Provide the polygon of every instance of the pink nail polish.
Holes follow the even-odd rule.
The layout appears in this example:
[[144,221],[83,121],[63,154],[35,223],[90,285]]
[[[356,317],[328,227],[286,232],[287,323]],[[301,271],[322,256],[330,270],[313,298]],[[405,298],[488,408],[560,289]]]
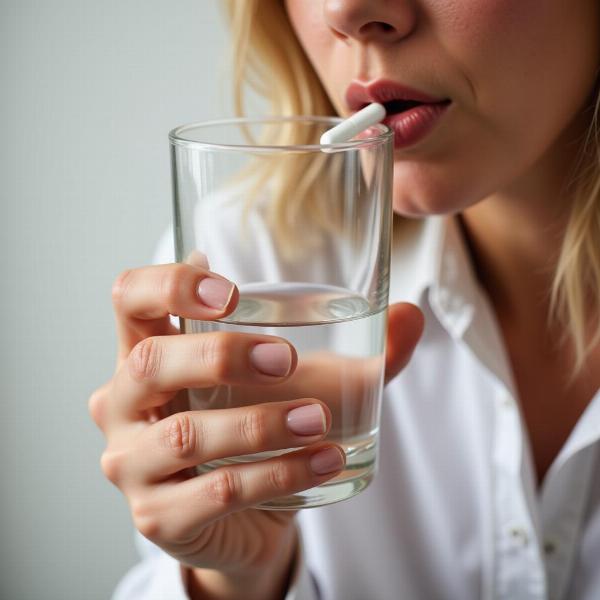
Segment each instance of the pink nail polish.
[[326,421],[324,412],[320,404],[312,404],[295,408],[288,412],[286,422],[289,429],[294,433],[298,435],[312,435],[323,434],[326,429]]
[[292,353],[288,344],[282,343],[262,343],[253,347],[250,353],[250,361],[254,367],[260,372],[264,374],[279,377],[284,377],[289,373],[292,363]]
[[228,281],[214,278],[206,277],[198,284],[197,293],[202,303],[211,308],[218,309],[223,309],[229,302],[234,290],[234,285]]
[[310,467],[313,472],[318,475],[322,475],[334,472],[342,469],[345,463],[345,459],[337,448],[331,447],[314,454],[310,459]]

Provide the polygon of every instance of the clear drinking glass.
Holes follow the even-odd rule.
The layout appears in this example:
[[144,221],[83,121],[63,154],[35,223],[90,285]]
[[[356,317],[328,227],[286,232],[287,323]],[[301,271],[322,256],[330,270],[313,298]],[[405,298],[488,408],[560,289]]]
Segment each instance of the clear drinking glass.
[[[298,366],[288,382],[267,386],[225,386],[188,390],[190,409],[197,410],[236,407],[250,404],[307,397],[323,400],[332,412],[332,425],[327,438],[344,448],[347,461],[345,471],[323,485],[260,505],[269,509],[293,509],[323,505],[346,499],[362,491],[373,478],[377,463],[377,442],[384,366],[391,232],[392,133],[385,125],[377,125],[350,141],[321,147],[318,142],[322,133],[340,122],[340,118],[326,117],[273,118],[224,120],[180,126],[170,133],[174,198],[174,231],[177,262],[189,261],[195,250],[205,254],[212,270],[236,283],[241,294],[236,312],[216,322],[180,319],[182,333],[229,331],[280,336],[292,342],[298,353]],[[222,459],[196,467],[200,474],[227,464],[260,460],[292,449]]]

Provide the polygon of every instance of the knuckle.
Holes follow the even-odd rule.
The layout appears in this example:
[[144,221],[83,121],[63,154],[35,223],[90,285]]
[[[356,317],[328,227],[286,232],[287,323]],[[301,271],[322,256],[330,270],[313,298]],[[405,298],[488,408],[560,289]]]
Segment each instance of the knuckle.
[[201,365],[208,371],[212,372],[216,382],[228,381],[232,377],[234,370],[231,358],[235,350],[234,337],[225,333],[214,333],[205,335],[201,337],[195,349],[196,358]]
[[145,537],[150,540],[158,540],[161,535],[162,525],[155,512],[149,504],[144,500],[134,500],[130,505],[132,518],[135,528]]
[[101,428],[103,423],[104,406],[106,401],[105,398],[105,392],[103,388],[99,388],[91,394],[88,400],[88,411],[91,417],[97,426]]
[[164,420],[162,439],[164,444],[177,458],[184,459],[193,457],[202,450],[203,434],[201,422],[197,423],[192,418],[189,413],[182,412],[171,416]]
[[181,298],[188,293],[189,275],[189,269],[186,265],[179,263],[175,263],[167,269],[161,281],[160,288],[162,296],[168,307],[172,307],[181,303]]
[[129,269],[122,272],[115,280],[112,287],[112,298],[114,306],[119,307],[123,304],[123,301],[127,293],[128,288],[132,278],[133,270]]
[[123,464],[123,459],[122,454],[106,449],[101,456],[100,463],[103,474],[110,482],[116,485],[120,482]]
[[253,449],[264,449],[268,444],[269,439],[267,421],[267,416],[264,410],[254,407],[244,411],[239,421],[238,432],[239,438],[249,447]]
[[238,472],[231,469],[224,468],[214,471],[209,480],[207,492],[211,500],[218,505],[224,508],[234,506],[238,501],[241,496],[241,479]]
[[156,378],[160,370],[162,359],[162,345],[157,338],[149,337],[141,341],[134,347],[129,356],[128,362],[130,373],[135,380],[140,381],[147,381]]
[[285,493],[293,488],[295,478],[291,470],[287,464],[281,461],[276,461],[269,470],[267,475],[269,484],[274,491]]

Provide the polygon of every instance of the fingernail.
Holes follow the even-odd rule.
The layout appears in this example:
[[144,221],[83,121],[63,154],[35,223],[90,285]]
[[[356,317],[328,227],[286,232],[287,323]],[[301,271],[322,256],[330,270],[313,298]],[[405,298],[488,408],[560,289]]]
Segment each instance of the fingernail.
[[294,433],[300,435],[315,435],[324,433],[326,429],[326,421],[324,412],[320,404],[312,404],[296,408],[288,412],[287,417],[287,427]]
[[264,374],[280,377],[287,375],[291,369],[292,359],[292,354],[289,345],[284,343],[263,343],[253,347],[250,353],[250,360],[253,366],[259,371]]
[[210,308],[219,309],[223,309],[229,302],[234,290],[234,286],[230,281],[207,277],[202,279],[198,286],[197,291],[198,296],[203,303]]
[[321,475],[341,470],[345,463],[345,459],[337,448],[333,447],[330,447],[313,455],[310,459],[310,467],[313,472],[318,475]]

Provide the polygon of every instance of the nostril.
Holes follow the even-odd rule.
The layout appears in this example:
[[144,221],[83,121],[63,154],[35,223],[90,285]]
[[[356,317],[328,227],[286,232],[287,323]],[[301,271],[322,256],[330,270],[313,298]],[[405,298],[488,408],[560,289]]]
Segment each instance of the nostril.
[[359,30],[359,34],[365,35],[379,33],[387,34],[394,33],[397,29],[392,25],[385,22],[372,21],[362,26]]

